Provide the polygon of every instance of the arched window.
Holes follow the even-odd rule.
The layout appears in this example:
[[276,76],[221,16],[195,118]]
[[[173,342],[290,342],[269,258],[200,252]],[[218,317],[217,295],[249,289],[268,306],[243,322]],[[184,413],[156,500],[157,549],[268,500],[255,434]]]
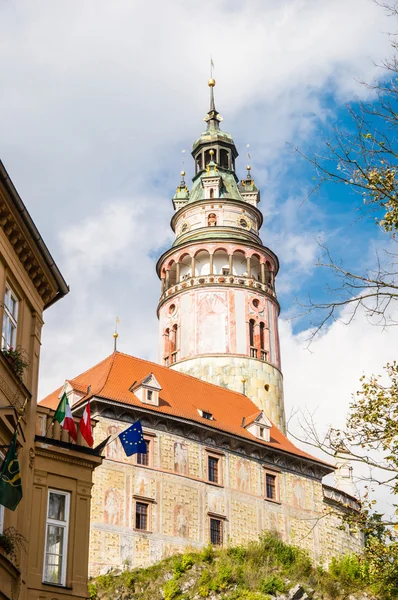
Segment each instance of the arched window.
[[257,348],[255,345],[255,334],[254,330],[255,326],[255,322],[252,318],[249,322],[249,333],[250,357],[255,358],[257,358],[257,354],[258,354]]
[[249,344],[252,348],[254,345],[254,328],[255,322],[252,318],[249,322]]
[[260,324],[260,346],[261,350],[264,350],[265,346],[265,325],[262,321]]
[[164,362],[165,366],[169,366],[170,345],[170,331],[168,327],[165,331],[164,336]]
[[196,172],[197,172],[203,169],[203,158],[201,152],[196,158]]
[[210,198],[214,198],[214,188],[210,188]]
[[220,165],[222,168],[229,169],[229,154],[227,150],[223,149],[221,149],[220,152]]

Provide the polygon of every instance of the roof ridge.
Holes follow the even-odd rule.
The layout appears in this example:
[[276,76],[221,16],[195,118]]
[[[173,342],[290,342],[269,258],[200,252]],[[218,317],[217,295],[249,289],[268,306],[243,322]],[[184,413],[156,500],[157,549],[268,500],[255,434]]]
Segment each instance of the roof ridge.
[[81,373],[70,379],[66,378],[65,381],[72,382],[88,373],[107,361],[108,360],[112,357],[114,356],[115,352],[113,352],[113,353],[109,355]]
[[116,351],[111,354],[112,359],[109,366],[108,372],[105,378],[104,382],[102,386],[99,390],[94,393],[99,395],[104,388],[108,381],[111,371],[116,359],[117,353],[118,355],[117,351]]

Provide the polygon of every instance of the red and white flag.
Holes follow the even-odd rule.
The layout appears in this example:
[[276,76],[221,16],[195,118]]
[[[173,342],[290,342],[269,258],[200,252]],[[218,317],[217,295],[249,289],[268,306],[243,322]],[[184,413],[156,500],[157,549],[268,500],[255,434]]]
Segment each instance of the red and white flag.
[[94,442],[92,429],[91,424],[91,417],[90,402],[88,402],[85,407],[82,417],[79,424],[79,429],[82,436],[89,446],[92,447]]

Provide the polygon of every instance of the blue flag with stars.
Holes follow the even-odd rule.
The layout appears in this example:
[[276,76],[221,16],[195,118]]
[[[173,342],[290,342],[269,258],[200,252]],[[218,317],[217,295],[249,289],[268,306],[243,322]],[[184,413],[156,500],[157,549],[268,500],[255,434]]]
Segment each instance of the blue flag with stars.
[[145,441],[143,436],[142,427],[140,421],[137,421],[127,429],[118,435],[126,455],[130,456],[136,453],[140,453],[147,454],[147,445]]

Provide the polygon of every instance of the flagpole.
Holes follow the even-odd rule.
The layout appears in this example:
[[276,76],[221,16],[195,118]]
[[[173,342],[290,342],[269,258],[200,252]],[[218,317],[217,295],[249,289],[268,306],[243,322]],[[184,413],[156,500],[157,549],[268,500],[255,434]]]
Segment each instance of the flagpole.
[[[19,414],[15,428],[11,439],[13,438],[16,433],[20,422],[25,413],[26,404],[27,404],[28,399],[26,396],[24,403],[21,408],[20,410],[16,409]],[[4,445],[0,446],[2,448],[10,448],[11,444],[7,444],[9,445]],[[6,459],[7,454],[2,462],[0,469],[1,470],[3,466]]]

